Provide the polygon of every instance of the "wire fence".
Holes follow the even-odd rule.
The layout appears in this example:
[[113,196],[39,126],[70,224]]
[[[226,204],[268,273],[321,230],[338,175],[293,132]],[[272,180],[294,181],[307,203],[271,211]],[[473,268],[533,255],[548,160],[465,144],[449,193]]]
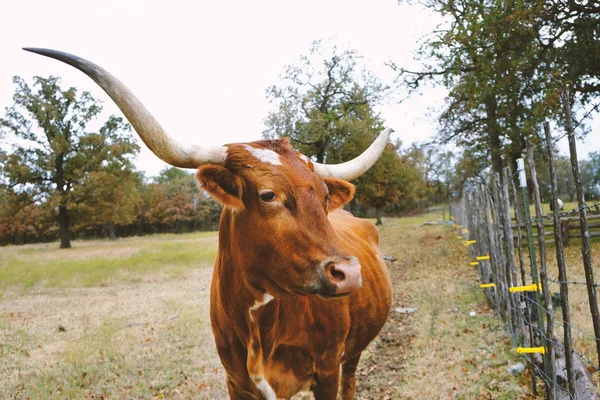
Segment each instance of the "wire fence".
[[[593,374],[600,373],[600,320],[596,290],[599,284],[595,282],[590,245],[591,234],[588,213],[600,209],[600,203],[586,204],[579,174],[575,140],[568,101],[564,101],[566,120],[566,137],[569,141],[571,163],[578,200],[578,209],[567,212],[559,211],[556,174],[554,162],[554,146],[559,139],[552,139],[549,123],[544,125],[546,142],[541,149],[547,154],[552,187],[551,215],[543,215],[532,144],[527,143],[527,160],[519,159],[515,175],[507,166],[501,174],[495,173],[488,182],[474,181],[465,186],[461,200],[451,206],[451,214],[457,230],[457,236],[468,249],[471,259],[470,264],[478,268],[481,286],[506,328],[515,349],[522,357],[531,372],[533,393],[537,392],[537,378],[542,380],[547,399],[598,399],[598,392],[593,383]],[[570,265],[567,269],[563,236],[565,229],[561,219],[568,219],[576,214],[579,218],[582,266]],[[571,304],[569,291],[585,288],[587,296],[573,297],[577,304]],[[554,236],[554,256],[547,255],[546,236]],[[536,215],[530,215],[530,187]],[[570,280],[568,275],[574,272],[586,278]],[[519,185],[513,185],[513,177],[518,177]],[[553,233],[546,234],[545,228],[553,228]],[[512,224],[511,209],[517,223]],[[573,310],[575,318],[577,324],[570,318]],[[554,224],[543,224],[551,218]],[[555,312],[555,303],[561,312]],[[528,188],[527,169],[530,183]]]

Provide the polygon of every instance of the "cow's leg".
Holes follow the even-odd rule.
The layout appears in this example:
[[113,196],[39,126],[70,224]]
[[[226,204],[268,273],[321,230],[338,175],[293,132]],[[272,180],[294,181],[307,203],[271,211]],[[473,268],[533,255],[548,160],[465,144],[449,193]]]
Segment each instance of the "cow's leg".
[[359,360],[360,360],[360,354],[353,358],[348,360],[342,364],[341,391],[341,400],[350,400],[354,398],[356,381],[355,374]]
[[239,341],[234,341],[221,345],[217,345],[217,349],[222,363],[227,374],[227,384],[229,395],[232,400],[253,400],[262,398],[255,385],[248,374],[245,363],[246,355],[246,350]]
[[326,373],[320,373],[316,374],[315,379],[316,384],[313,389],[315,400],[336,400],[337,398],[339,382],[339,368],[334,371]]
[[230,400],[255,400],[258,398],[256,394],[247,390],[245,390],[239,386],[234,383],[231,379],[227,378],[227,384]]

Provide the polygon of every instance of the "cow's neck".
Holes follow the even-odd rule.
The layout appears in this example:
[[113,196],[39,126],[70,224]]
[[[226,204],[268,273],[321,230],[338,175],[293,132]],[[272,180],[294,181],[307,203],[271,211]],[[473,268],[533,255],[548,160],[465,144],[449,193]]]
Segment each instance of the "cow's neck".
[[223,302],[231,302],[236,304],[236,307],[225,308],[240,313],[231,317],[235,318],[237,323],[248,326],[252,321],[250,318],[250,309],[256,311],[271,300],[272,296],[259,288],[253,287],[249,284],[248,279],[244,279],[243,271],[246,270],[244,262],[248,262],[249,257],[240,254],[240,244],[245,238],[239,238],[240,233],[236,231],[235,221],[236,215],[232,210],[225,208],[222,213],[220,222],[219,237],[218,261],[215,267],[215,274],[219,277],[212,283],[218,285],[216,289]]
[[220,285],[217,289],[221,301],[232,301],[225,299],[234,297],[234,302],[244,304],[244,307],[225,308],[229,310],[235,310],[238,314],[229,316],[238,326],[238,332],[242,332],[241,338],[248,350],[247,367],[249,375],[257,387],[267,399],[275,399],[275,393],[264,377],[264,357],[261,338],[261,331],[258,319],[258,312],[273,299],[271,295],[249,285],[243,277],[242,273],[244,266],[239,264],[244,261],[244,257],[234,256],[234,251],[239,251],[236,245],[236,237],[235,214],[229,209],[224,209],[220,219],[218,261],[215,268],[218,278],[212,283]]

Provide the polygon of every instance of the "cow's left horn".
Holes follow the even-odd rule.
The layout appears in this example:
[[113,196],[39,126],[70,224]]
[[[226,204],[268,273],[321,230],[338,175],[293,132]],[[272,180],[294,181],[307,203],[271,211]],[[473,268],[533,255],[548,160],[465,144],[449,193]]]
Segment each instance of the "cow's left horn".
[[131,91],[122,83],[107,71],[95,64],[82,58],[67,53],[54,50],[37,48],[24,48],[24,50],[39,54],[62,61],[82,71],[96,82],[113,100],[121,110],[144,142],[154,154],[169,164],[177,167],[194,169],[203,164],[210,163],[222,164],[226,157],[226,146],[209,146],[183,145],[168,135],[160,125]]
[[362,154],[352,160],[339,164],[322,164],[314,162],[315,173],[321,177],[327,177],[348,180],[352,180],[358,178],[375,164],[385,149],[390,135],[394,131],[388,127],[376,139]]

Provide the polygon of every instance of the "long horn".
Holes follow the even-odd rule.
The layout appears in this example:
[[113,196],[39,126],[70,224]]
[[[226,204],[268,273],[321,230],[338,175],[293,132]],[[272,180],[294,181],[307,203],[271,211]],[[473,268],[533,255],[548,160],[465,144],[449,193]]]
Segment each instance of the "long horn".
[[388,127],[376,139],[362,154],[352,160],[338,164],[322,164],[314,162],[314,169],[316,174],[321,177],[327,177],[348,180],[352,180],[358,178],[375,164],[385,149],[390,135],[394,131]]
[[114,101],[129,121],[149,149],[161,159],[172,166],[194,169],[203,164],[210,163],[222,164],[226,160],[227,148],[223,146],[211,146],[183,145],[168,135],[151,114],[128,88],[111,74],[99,66],[89,61],[74,55],[54,50],[38,48],[23,48],[25,50],[62,61],[82,71],[97,83]]

